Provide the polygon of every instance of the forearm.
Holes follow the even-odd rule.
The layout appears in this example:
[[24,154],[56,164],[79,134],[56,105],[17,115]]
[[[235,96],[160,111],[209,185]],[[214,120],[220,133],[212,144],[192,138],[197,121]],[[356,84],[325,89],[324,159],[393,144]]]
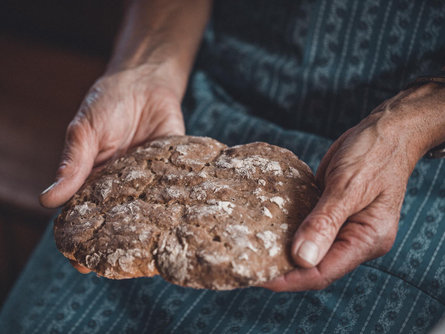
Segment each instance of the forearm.
[[206,24],[209,18],[211,9],[211,0],[133,0],[129,6],[120,33],[118,37],[113,55],[106,72],[110,73],[133,68],[149,69],[156,65],[166,69],[167,75],[172,77],[175,87],[170,87],[176,90],[178,95],[182,97],[195,56]]

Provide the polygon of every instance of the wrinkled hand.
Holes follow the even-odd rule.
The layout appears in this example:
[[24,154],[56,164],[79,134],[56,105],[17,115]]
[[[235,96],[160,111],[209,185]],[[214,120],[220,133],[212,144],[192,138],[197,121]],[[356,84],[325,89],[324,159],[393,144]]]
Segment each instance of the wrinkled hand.
[[[163,76],[161,79],[156,69],[150,71],[138,69],[127,70],[102,77],[92,87],[85,98],[78,112],[68,127],[66,134],[66,141],[55,183],[42,193],[40,197],[41,204],[46,207],[53,208],[62,205],[77,191],[84,182],[93,168],[114,156],[123,154],[128,148],[146,140],[167,135],[183,135],[185,131],[180,105],[181,95],[168,88]],[[71,260],[72,265],[81,273],[87,273],[91,270]]]
[[61,164],[58,170],[55,183],[40,195],[41,205],[48,207],[57,207],[69,199],[80,187],[94,167],[114,156],[122,154],[130,147],[146,140],[169,135],[183,135],[185,131],[180,105],[202,36],[211,13],[211,1],[206,0],[190,1],[173,0],[169,1],[142,0],[128,3],[123,20],[106,73],[94,84],[67,130],[66,143]]
[[94,84],[85,98],[78,112],[69,125],[66,134],[66,141],[55,183],[41,194],[40,199],[43,206],[53,208],[62,205],[79,189],[93,168],[114,156],[122,154],[130,147],[149,139],[167,135],[184,134],[184,125],[180,105],[181,96],[171,90],[160,76],[157,69],[148,70],[144,69],[127,70],[102,77]]
[[323,192],[317,205],[300,226],[295,235],[291,250],[292,256],[298,268],[262,286],[277,291],[296,291],[318,289],[323,289],[364,262],[383,255],[391,249],[396,236],[398,221],[408,179],[417,161],[422,154],[414,134],[407,129],[408,121],[398,119],[397,112],[392,110],[399,107],[399,100],[405,98],[403,94],[379,106],[376,112],[342,135],[331,147],[322,160],[316,175],[316,179]]

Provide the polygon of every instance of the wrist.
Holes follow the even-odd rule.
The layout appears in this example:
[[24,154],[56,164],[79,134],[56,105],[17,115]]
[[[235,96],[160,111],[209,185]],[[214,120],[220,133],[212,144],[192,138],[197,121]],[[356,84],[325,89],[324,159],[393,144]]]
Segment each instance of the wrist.
[[418,130],[414,132],[418,135],[419,144],[421,144],[422,156],[431,149],[445,141],[445,85],[436,83],[430,83],[418,87],[414,87],[408,90],[406,97],[402,101],[403,109],[409,112],[412,116],[412,120],[411,124],[413,129]]
[[199,44],[201,40],[205,26],[210,16],[211,0],[193,0],[189,1],[177,0],[166,1],[160,0],[142,0],[132,2],[129,7],[111,59],[107,68],[106,75],[127,70],[152,73],[154,68],[169,80],[169,86],[173,86],[178,95],[182,98]]
[[445,141],[445,86],[437,83],[430,83],[424,85],[407,89],[401,92],[391,99],[379,106],[375,112],[379,114],[379,118],[390,130],[394,134],[406,141],[407,148],[417,161],[431,149]]
[[185,92],[189,73],[175,63],[164,59],[163,62],[156,63],[148,62],[133,66],[109,66],[104,74],[101,78],[105,78],[109,79],[113,78],[113,83],[117,80],[129,90],[136,87],[138,91],[151,91],[155,89],[161,88],[169,91],[176,96],[179,102],[181,101]]

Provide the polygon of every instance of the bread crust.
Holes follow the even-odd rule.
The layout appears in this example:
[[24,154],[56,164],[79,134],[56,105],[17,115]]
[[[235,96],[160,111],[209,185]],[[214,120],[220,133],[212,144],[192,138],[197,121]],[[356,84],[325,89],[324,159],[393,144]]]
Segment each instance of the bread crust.
[[293,267],[289,251],[293,235],[301,222],[317,202],[320,192],[309,167],[287,149],[260,142],[230,147],[208,137],[172,136],[145,143],[120,158],[111,161],[90,176],[82,187],[65,206],[55,222],[54,229],[57,248],[68,258],[76,261],[102,276],[115,279],[160,275],[170,282],[187,287],[226,290],[260,284],[290,271]]

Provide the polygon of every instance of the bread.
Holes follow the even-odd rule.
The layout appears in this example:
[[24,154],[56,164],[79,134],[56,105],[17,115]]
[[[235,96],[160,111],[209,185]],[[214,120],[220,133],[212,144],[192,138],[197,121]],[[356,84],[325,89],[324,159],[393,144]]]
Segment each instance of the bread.
[[90,176],[82,187],[65,206],[55,222],[54,230],[57,247],[68,258],[76,261],[102,276],[115,279],[131,278],[161,274],[163,278],[173,283],[188,287],[224,290],[260,284],[289,271],[293,266],[289,251],[293,235],[299,224],[315,205],[320,193],[309,167],[288,150],[268,144],[258,142],[229,148],[225,145],[211,138],[186,136],[174,136],[152,141],[136,148],[122,157],[108,163]]

